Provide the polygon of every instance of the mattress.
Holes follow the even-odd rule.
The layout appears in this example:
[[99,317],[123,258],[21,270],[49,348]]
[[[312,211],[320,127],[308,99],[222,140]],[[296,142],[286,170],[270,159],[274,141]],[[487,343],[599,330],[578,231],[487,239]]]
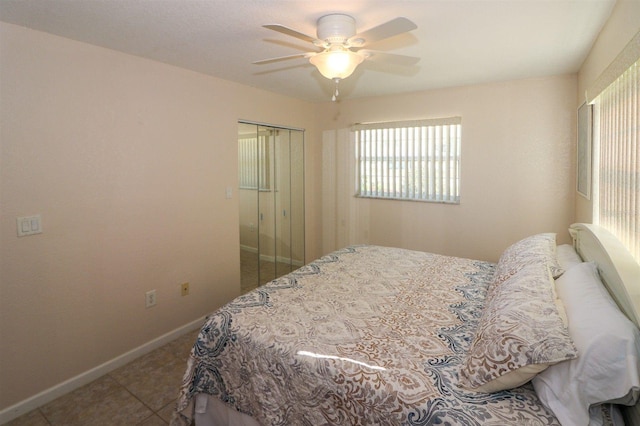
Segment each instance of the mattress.
[[472,342],[495,265],[487,262],[394,248],[374,246],[354,246],[335,252],[234,300],[208,317],[192,350],[178,401],[178,414],[171,423],[189,425],[194,416],[196,395],[212,396],[237,412],[246,414],[262,425],[334,425],[339,424],[402,425],[458,424],[463,425],[559,425],[557,418],[542,405],[530,384],[510,390],[488,393],[468,391],[458,386],[458,373],[465,354]]

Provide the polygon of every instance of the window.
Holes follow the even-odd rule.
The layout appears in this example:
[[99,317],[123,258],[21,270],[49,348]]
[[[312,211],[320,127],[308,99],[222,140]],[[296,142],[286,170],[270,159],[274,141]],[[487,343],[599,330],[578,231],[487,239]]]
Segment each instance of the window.
[[640,61],[637,61],[616,80],[603,91],[595,100],[595,109],[597,120],[596,138],[598,146],[596,153],[597,168],[596,175],[597,183],[594,206],[594,222],[606,228],[620,239],[636,259],[640,262]]
[[402,122],[363,124],[354,126],[356,139],[357,189],[356,195],[360,197],[411,200],[459,204],[461,133],[461,117],[450,118]]

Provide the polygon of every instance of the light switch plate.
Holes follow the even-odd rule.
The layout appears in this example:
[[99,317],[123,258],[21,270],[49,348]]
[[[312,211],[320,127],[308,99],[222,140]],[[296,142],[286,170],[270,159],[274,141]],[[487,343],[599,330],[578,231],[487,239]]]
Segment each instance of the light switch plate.
[[27,236],[42,233],[41,215],[41,214],[23,217],[17,217],[17,233],[18,237]]

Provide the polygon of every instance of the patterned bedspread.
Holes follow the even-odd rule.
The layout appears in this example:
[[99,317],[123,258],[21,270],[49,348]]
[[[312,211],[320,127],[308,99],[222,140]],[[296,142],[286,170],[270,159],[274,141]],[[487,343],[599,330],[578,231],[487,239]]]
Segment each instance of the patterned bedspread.
[[407,250],[373,246],[356,246],[338,251],[236,299],[208,317],[193,348],[178,403],[181,421],[188,426],[193,412],[193,396],[199,392],[214,395],[265,425],[422,425],[445,424],[474,425],[558,425],[556,418],[542,407],[530,384],[514,390],[488,394],[465,391],[457,386],[458,368],[473,338],[475,327],[481,313],[487,285],[493,274],[494,265],[490,263]]

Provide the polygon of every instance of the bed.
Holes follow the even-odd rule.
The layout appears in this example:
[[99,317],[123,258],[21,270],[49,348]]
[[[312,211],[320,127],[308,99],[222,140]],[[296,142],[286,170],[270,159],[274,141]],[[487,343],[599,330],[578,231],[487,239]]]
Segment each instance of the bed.
[[363,245],[338,250],[238,298],[208,316],[193,347],[171,425],[213,425],[477,425],[597,425],[640,424],[638,398],[640,391],[640,267],[613,236],[595,225],[575,224],[569,229],[575,245],[557,248],[554,233],[532,235],[508,247],[496,263],[393,248]]

